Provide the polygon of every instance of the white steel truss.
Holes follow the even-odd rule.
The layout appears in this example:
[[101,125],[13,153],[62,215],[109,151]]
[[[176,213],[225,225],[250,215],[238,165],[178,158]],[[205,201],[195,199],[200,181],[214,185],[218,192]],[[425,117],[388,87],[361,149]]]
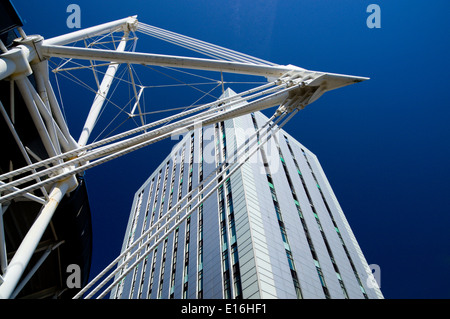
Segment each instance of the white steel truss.
[[[0,110],[16,143],[28,165],[0,175],[0,261],[1,268],[0,285],[0,298],[10,298],[16,296],[25,283],[19,281],[55,211],[60,201],[78,186],[76,176],[91,168],[181,132],[268,108],[277,107],[271,119],[257,133],[266,140],[285,124],[296,112],[317,99],[325,92],[368,79],[360,77],[312,71],[291,65],[280,65],[142,23],[134,16],[48,39],[38,36],[28,36],[20,29],[22,37],[16,40],[16,45],[9,50],[2,44],[3,52],[0,56],[0,80],[11,82],[11,106],[9,112],[0,101]],[[172,115],[148,122],[142,103],[142,95],[146,87],[138,82],[134,75],[132,65],[157,66],[187,70],[200,70],[260,76],[266,78],[266,83],[225,98],[187,108]],[[251,147],[237,152],[229,169],[222,170],[224,164],[218,168],[195,189],[185,196],[160,220],[135,241],[133,245],[121,254],[75,297],[92,297],[98,292],[98,298],[104,297],[129,271],[155,248],[161,240],[181,223],[264,143],[256,144],[256,134],[248,139]],[[63,113],[62,100],[58,101],[57,92],[49,76],[49,61],[55,58],[63,59],[54,72],[87,69],[92,69],[97,89],[93,103],[78,139],[70,132]],[[130,112],[126,112],[129,118],[138,118],[137,127],[111,136],[92,141],[91,133],[96,125],[117,79],[118,67],[123,64],[127,68],[133,101]],[[42,209],[11,260],[7,260],[3,216],[10,202],[18,199],[34,201],[42,205]],[[18,87],[49,158],[40,158],[23,143],[14,126],[14,105],[13,96],[14,82]],[[193,57],[136,52],[136,32],[176,45],[207,57]],[[119,40],[113,40],[113,48],[94,48],[87,40],[98,37],[96,44],[102,43],[111,34],[120,34]],[[85,61],[90,64],[77,64],[73,67],[68,67],[69,61]],[[100,67],[107,68],[100,80]],[[84,47],[68,45],[75,43],[86,43]],[[28,80],[30,75],[34,76],[35,86]],[[129,266],[130,261],[139,253],[139,257]],[[139,245],[139,249],[130,254],[131,249]],[[110,285],[100,293],[101,288],[112,281]],[[133,48],[125,49],[130,42]],[[243,97],[248,104],[240,103]],[[125,107],[117,105],[123,112]],[[283,119],[282,124],[273,129]],[[99,282],[108,273],[107,277]]]

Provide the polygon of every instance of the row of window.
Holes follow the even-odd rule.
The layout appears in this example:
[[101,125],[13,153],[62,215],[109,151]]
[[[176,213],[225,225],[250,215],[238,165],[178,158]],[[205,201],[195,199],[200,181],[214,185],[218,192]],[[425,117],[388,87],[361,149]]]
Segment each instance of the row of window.
[[[197,284],[197,298],[202,300],[203,296],[203,204],[199,205],[198,218],[198,254],[197,259],[198,257],[197,265],[198,263]],[[199,151],[200,162],[199,165],[199,183],[203,182],[203,127],[199,131],[200,136],[199,137],[200,144]],[[204,186],[200,185],[199,192],[201,192]],[[200,195],[200,199],[203,198],[203,195]]]
[[[154,177],[152,180],[149,193],[145,218],[142,227],[142,232],[155,224],[156,218],[161,219],[164,214],[164,204],[166,196],[170,162],[168,160],[164,172],[164,179],[162,184],[161,199],[158,214],[155,212],[158,205],[158,195],[160,191],[162,175],[162,168],[159,172],[156,184],[155,196],[151,211],[152,213],[149,224],[147,222],[148,215],[150,211],[149,206],[150,206],[153,189]],[[157,298],[162,298],[162,291],[164,280],[164,273],[166,269],[167,237],[163,244],[163,248],[160,263],[160,270],[158,282],[158,287]],[[150,298],[154,287],[155,279],[155,273],[157,258],[157,250],[156,248],[152,255],[152,266],[150,270],[150,279],[148,289],[147,297]],[[172,279],[175,278],[176,262],[176,254],[178,247],[178,227],[174,235],[176,240],[174,241],[173,252],[174,252],[170,269],[171,271],[171,279],[170,292],[174,288]],[[175,164],[176,154],[173,163],[170,185],[169,201],[167,211],[172,207],[175,178],[175,172],[176,166]],[[141,275],[141,280],[139,284],[138,298],[142,298],[142,294],[145,275],[148,262],[148,255],[144,260]],[[130,292],[130,296],[133,296],[139,269],[138,265],[133,274]],[[178,198],[181,200],[183,173],[184,167],[181,164],[179,185]],[[181,163],[184,163],[185,147],[183,147],[181,157]],[[115,295],[119,299],[123,288],[123,280],[122,283],[122,289],[118,289],[121,293]],[[161,227],[161,223],[158,223],[158,228]]]
[[[183,275],[182,298],[185,299],[188,297],[189,271],[190,262],[189,260],[190,238],[191,220],[191,216],[189,216],[186,221],[185,233],[184,260],[183,271]],[[190,140],[190,151],[188,173],[188,188],[187,192],[190,192],[192,189],[193,163],[194,157],[194,133],[191,133]],[[192,199],[189,195],[188,202]],[[188,210],[192,209],[189,205]],[[182,163],[181,166],[185,166]],[[180,188],[180,193],[182,191]]]
[[[325,234],[321,225],[319,217],[316,210],[314,206],[301,171],[300,172],[299,166],[289,142],[288,136],[284,136],[286,143],[294,161],[299,177],[302,183],[304,189],[309,201],[314,215],[324,242],[332,263],[343,293],[345,298],[348,298],[348,294],[341,276],[339,269],[337,265]],[[325,207],[337,233],[353,271],[356,279],[359,285],[364,298],[369,299],[362,284],[359,276],[355,266],[340,232],[336,222],[317,179],[305,151],[301,149],[303,155],[310,170],[310,172],[313,177],[318,189]]]
[[[161,183],[162,169],[159,172],[156,187],[154,201],[153,199],[152,213],[148,227],[153,226],[155,221],[156,215],[156,210],[158,202],[158,196]],[[156,248],[152,255],[153,259],[152,262],[152,266],[150,274],[150,281],[148,289],[148,298],[150,298],[153,289],[155,278],[156,258],[157,254],[157,250]],[[163,191],[161,196],[161,200],[160,207],[158,214],[158,219],[161,218],[166,188],[167,188],[167,182],[169,167],[170,162],[166,162],[163,185]],[[142,298],[142,293],[144,281],[144,278],[148,260],[148,255],[144,262],[143,268],[141,274],[141,282],[139,290],[139,298]],[[163,249],[164,263],[162,264],[163,272],[165,265],[165,256],[167,252],[167,244],[165,240]],[[130,296],[133,296],[135,280],[133,277],[131,293]],[[142,227],[142,231],[146,230],[147,223],[146,219]],[[138,272],[138,267],[135,271],[135,276]],[[152,187],[150,190],[150,195],[152,192]],[[158,289],[158,294],[162,293]],[[150,202],[150,196],[149,199]]]
[[[317,254],[307,225],[304,219],[300,204],[296,195],[294,189],[290,175],[284,160],[282,160],[282,165],[287,179],[292,192],[292,194],[297,211],[301,221],[302,225],[310,250],[316,269],[324,294],[327,299],[331,298],[320,264],[319,259]],[[304,190],[309,200],[309,204],[312,210],[316,220],[319,229],[323,237],[323,239],[326,244],[327,248],[329,248],[327,240],[316,211],[307,187],[302,175],[301,175],[299,167],[288,141],[285,136],[288,147],[290,151],[298,172],[301,179]],[[283,158],[283,154],[278,144],[277,147],[281,158]],[[334,261],[331,250],[327,250],[333,262]],[[343,290],[344,292],[344,296],[348,297],[345,288],[342,283]]]
[[[295,291],[298,299],[302,298],[302,294],[301,290],[300,283],[291,250],[282,215],[275,189],[269,168],[268,162],[265,153],[264,149],[261,148],[260,150],[266,174],[267,180],[272,197],[272,199],[276,214],[282,239],[284,243],[287,260],[289,265]],[[255,116],[253,113],[251,115],[254,127],[256,131],[258,131],[258,127]],[[257,133],[257,139],[259,144],[259,133]]]
[[[171,271],[169,289],[169,297],[174,299],[175,291],[175,282],[177,267],[177,263],[179,240],[178,242],[179,234],[179,227],[177,227],[175,231],[174,236],[172,259]],[[183,146],[181,154],[180,169],[178,185],[178,190],[177,203],[182,197],[182,189],[184,169],[185,151],[185,146]],[[176,155],[175,153],[174,163],[173,166],[172,179],[171,183],[173,183],[171,187],[171,194],[170,198],[174,197],[172,195],[175,185],[175,175],[176,167],[175,163]],[[169,203],[169,210],[172,205],[172,199]],[[176,210],[179,211],[180,207],[177,207]],[[178,221],[179,217],[175,220]]]
[[[133,215],[133,219],[131,223],[131,226],[128,237],[126,247],[127,249],[133,243],[139,217],[143,198],[144,191],[141,191],[138,196],[135,208]],[[120,282],[115,292],[115,298],[120,298],[120,295],[121,297],[123,291],[125,278],[120,281]],[[124,262],[128,259],[132,252],[128,252],[124,257],[122,262]],[[120,275],[122,275],[125,268],[121,268]]]
[[[284,243],[285,250],[288,262],[290,269],[293,282],[297,297],[298,298],[302,298],[301,288],[299,280],[294,261],[291,250],[282,215],[275,189],[271,175],[268,169],[268,165],[265,165],[266,171],[266,176],[268,181],[277,218],[282,239]],[[266,163],[265,156],[263,154],[264,163]],[[261,153],[264,154],[264,152],[261,148]]]
[[[218,189],[219,213],[221,232],[222,262],[224,294],[225,298],[242,297],[242,291],[240,279],[238,254],[230,178]],[[268,166],[265,165],[268,184],[271,191],[276,214],[280,228],[280,233],[285,244],[286,256],[289,264],[294,285],[298,298],[302,296],[300,284],[292,255],[275,189]],[[160,219],[164,213],[163,206],[166,194],[169,171],[169,163],[168,161],[163,175],[161,169],[158,175],[155,194],[159,194],[160,186],[162,186],[161,202],[158,214],[156,212],[158,195],[155,196],[151,210],[149,209],[154,185],[154,179],[152,179],[148,197],[144,223],[142,230],[144,232],[149,212],[153,212],[149,224],[153,225],[157,215]],[[326,297],[329,297],[327,286],[307,227],[288,171],[281,151],[278,145],[278,149],[288,182],[291,187],[293,199],[297,208],[315,263],[318,275]],[[297,169],[298,175],[304,188],[321,234],[345,296],[348,297],[338,268],[317,214],[296,159],[286,136],[284,136]],[[197,283],[197,298],[203,298],[203,204],[199,208],[198,228]],[[162,298],[163,276],[166,268],[167,238],[160,252],[162,256],[160,260],[161,264],[159,277],[156,281],[155,275],[156,249],[152,255],[153,259],[150,275],[148,297],[150,297],[154,282],[158,283],[158,298]],[[189,216],[186,222],[184,249],[182,298],[186,298],[188,289],[190,225],[191,220]],[[349,253],[341,235],[306,155],[302,150],[328,212],[335,227],[365,298],[367,297]],[[218,165],[226,159],[227,148],[224,123],[216,124],[216,153]],[[178,234],[178,227],[174,233],[173,253],[171,258],[169,296],[174,297],[175,276],[177,268]],[[134,239],[144,194],[143,190],[138,196],[128,240],[127,247],[132,243]],[[138,268],[134,270],[131,291],[132,297],[135,287],[139,289],[138,293],[139,299],[142,295],[144,282],[144,275],[147,267],[148,256],[142,266],[140,281],[137,285]],[[191,137],[188,182],[188,191],[192,191],[193,170],[194,133]],[[184,168],[185,146],[183,146],[181,155],[178,191],[178,200],[182,199],[182,191]],[[173,163],[170,185],[168,209],[172,206],[173,191],[175,186],[175,173],[176,165]],[[199,182],[203,180],[203,160],[199,166]],[[116,292],[116,297],[120,298],[123,288],[123,279]],[[200,136],[200,157],[202,160],[203,144],[203,136]],[[258,129],[254,115],[252,117],[256,131]],[[160,182],[164,175],[164,182]]]
[[[282,161],[282,165],[287,179],[290,186],[291,191],[297,211],[301,221],[311,254],[314,260],[315,265],[317,272],[324,294],[327,299],[331,298],[326,283],[320,264],[319,259],[317,254],[312,240],[310,234],[309,230],[303,216],[297,196],[296,196],[294,188],[288,171],[286,165],[284,161]],[[282,154],[280,149],[278,148],[281,157],[282,159]],[[311,207],[313,202],[310,202]]]
[[[178,154],[174,154],[170,185],[169,187],[168,184],[170,161],[167,162],[164,173],[162,168],[159,172],[156,183],[156,189],[154,190],[155,178],[152,179],[147,202],[147,207],[145,211],[145,216],[141,234],[155,223],[157,217],[160,221],[166,211],[172,208],[175,184],[176,159]],[[158,282],[158,289],[157,298],[163,298],[162,289],[164,281],[164,273],[166,269],[166,260],[165,256],[168,252],[167,241],[167,237],[163,245],[162,254],[160,260],[160,269],[159,278],[156,282],[155,276],[157,249],[150,255],[153,258],[149,276],[150,278],[147,297],[150,298],[153,289],[154,283]],[[184,248],[185,253],[185,257],[183,261],[183,284],[182,297],[187,298],[187,290],[189,263],[190,217],[186,219],[186,228]],[[169,297],[174,298],[174,292],[175,278],[177,266],[177,258],[179,229],[178,227],[174,233],[174,242],[172,248],[172,255],[170,269],[170,276]],[[147,256],[143,262],[141,272],[138,265],[134,271],[130,289],[130,296],[133,296],[135,287],[139,286],[138,298],[142,298],[143,284],[149,257]],[[127,244],[127,248],[133,243],[141,209],[141,205],[143,200],[143,190],[138,196]],[[181,201],[183,190],[184,163],[186,150],[186,145],[182,145],[178,189],[178,198],[177,202]],[[188,182],[188,192],[192,191],[193,175],[194,133],[191,134]],[[115,297],[119,299],[122,295],[124,280],[122,280],[116,292]],[[167,205],[167,210],[164,210],[164,204],[168,191],[170,188],[169,201]],[[202,262],[202,243],[200,240],[199,245],[199,262]],[[157,214],[158,200],[158,195],[162,186],[160,205]],[[202,172],[203,165],[201,165],[199,180],[203,179]],[[201,298],[202,283],[199,279],[200,284],[199,291],[199,295]],[[139,273],[141,275],[141,279],[138,285],[136,281]],[[150,222],[147,222],[149,212],[151,212]],[[162,227],[162,222],[157,223],[158,228]],[[153,202],[151,199],[153,191],[155,195]],[[202,273],[199,273],[197,277],[202,278]],[[202,225],[199,229],[202,235]],[[178,212],[181,208],[181,204],[177,209]],[[200,217],[200,226],[202,222],[202,217]],[[202,143],[201,144],[200,154],[202,152]],[[162,176],[164,176],[163,182],[161,184]],[[199,211],[203,212],[203,206]],[[176,221],[180,219],[179,215]],[[170,216],[165,219],[168,220]]]
[[[153,191],[153,187],[154,179],[152,179],[149,191],[145,213],[144,221],[143,225],[141,232],[141,236],[145,231],[149,212],[149,208]],[[143,262],[141,278],[138,289],[138,298],[142,298],[142,296],[144,285],[144,275],[147,268],[148,260],[148,255],[147,255]],[[138,270],[139,265],[138,264],[134,272],[132,283],[132,287],[130,295],[132,296],[134,292]],[[150,243],[148,244],[147,245],[147,250],[150,246]],[[139,258],[140,253],[139,253],[136,258]]]
[[[237,298],[242,298],[242,291],[239,264],[238,250],[237,246],[233,204],[230,177],[218,189],[218,200],[221,240],[222,254],[222,268],[224,299]],[[224,121],[215,125],[216,151],[216,157],[218,165],[227,160],[227,151],[225,129]],[[230,260],[229,255],[231,255],[231,269],[230,266]]]

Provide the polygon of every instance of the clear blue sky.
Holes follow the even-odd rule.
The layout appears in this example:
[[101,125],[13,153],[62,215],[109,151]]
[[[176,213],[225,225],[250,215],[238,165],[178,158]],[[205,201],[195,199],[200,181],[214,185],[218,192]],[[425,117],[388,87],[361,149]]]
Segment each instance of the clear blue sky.
[[[41,1],[13,0],[25,23],[24,30],[30,34],[40,34],[47,38],[72,31],[66,27],[67,4],[75,3],[81,6],[81,27],[86,27],[136,14],[140,21],[253,55],[280,64],[292,64],[309,69],[371,77],[371,80],[328,93],[300,113],[286,126],[286,130],[317,155],[334,190],[369,264],[378,264],[381,269],[381,288],[386,298],[450,298],[450,185],[449,147],[450,129],[449,56],[450,2],[446,0],[425,1],[345,0],[294,0],[272,1],[236,0],[208,1],[204,0],[110,1]],[[93,218],[94,242],[92,273],[96,274],[118,255],[123,237],[134,193],[166,155],[172,146],[171,142],[152,145],[151,150],[143,150],[86,172]],[[373,2],[381,7],[381,29],[369,29],[366,25],[366,8]],[[81,113],[88,105],[78,105],[74,99],[66,102],[65,107]],[[74,118],[73,127],[75,137],[79,134],[79,124]]]

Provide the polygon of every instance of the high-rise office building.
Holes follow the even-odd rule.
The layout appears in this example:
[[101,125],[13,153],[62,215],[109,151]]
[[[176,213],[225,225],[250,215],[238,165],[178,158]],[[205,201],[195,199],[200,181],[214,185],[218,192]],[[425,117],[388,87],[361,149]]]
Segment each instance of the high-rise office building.
[[[122,252],[152,226],[156,230],[166,226],[171,227],[178,221],[178,226],[161,237],[157,237],[126,263],[131,264],[140,256],[146,255],[111,292],[111,298],[346,298],[383,298],[382,293],[371,277],[371,270],[364,257],[316,156],[281,128],[262,144],[268,118],[259,111],[188,132],[136,193],[122,248]],[[175,215],[184,196],[192,191],[187,200],[195,197],[195,189],[206,177],[232,168],[233,158],[242,148],[251,149],[251,143],[247,138],[256,132],[257,145],[263,144],[231,177],[219,178],[214,184],[223,183],[197,207],[183,218],[179,217],[169,225],[168,219]],[[276,125],[268,126],[274,133]],[[154,244],[149,254],[144,252]],[[234,94],[230,89],[224,94]]]

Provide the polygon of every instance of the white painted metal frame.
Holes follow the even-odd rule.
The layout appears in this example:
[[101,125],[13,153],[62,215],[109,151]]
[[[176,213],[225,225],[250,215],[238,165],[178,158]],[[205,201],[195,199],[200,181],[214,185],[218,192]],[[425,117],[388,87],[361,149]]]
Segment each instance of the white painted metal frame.
[[[33,163],[34,155],[21,141],[14,127],[14,102],[12,98],[10,113],[0,102],[0,110],[28,166],[15,169],[0,176],[0,264],[1,268],[0,285],[0,298],[8,298],[16,296],[23,285],[19,281],[55,211],[62,198],[78,186],[76,175],[88,169],[178,133],[194,129],[198,124],[207,125],[274,106],[279,106],[271,120],[280,120],[290,113],[288,118],[329,90],[365,80],[367,78],[311,71],[291,65],[282,66],[214,45],[138,22],[134,16],[48,39],[37,36],[27,37],[21,29],[22,38],[17,40],[17,46],[8,51],[2,43],[0,47],[4,53],[0,55],[0,80],[10,81],[13,94],[13,81],[17,84],[49,157]],[[223,99],[196,107],[148,124],[144,123],[140,102],[142,88],[138,93],[133,77],[132,84],[136,101],[132,113],[138,108],[142,126],[89,144],[88,140],[100,114],[118,67],[120,63],[171,67],[264,76],[268,79],[268,83]],[[48,59],[53,57],[108,62],[108,68],[101,83],[96,79],[98,90],[78,141],[70,133],[48,76]],[[179,204],[186,202],[183,208],[172,215],[174,208],[169,211],[165,220],[157,223],[159,230],[147,239],[154,227],[145,232],[129,249],[141,243],[141,248],[124,260],[125,252],[118,257],[86,287],[75,298],[81,297],[116,264],[120,265],[86,297],[91,297],[116,275],[114,282],[100,294],[99,298],[104,297],[132,267],[155,248],[163,236],[167,235],[220,186],[219,177],[224,177],[222,182],[242,165],[263,143],[248,151],[238,152],[235,163],[227,175],[218,167],[203,190],[196,189],[196,194],[189,202],[186,194]],[[36,201],[43,205],[40,213],[11,260],[8,263],[2,217],[10,202],[21,198]],[[130,33],[137,31],[203,54],[211,58],[197,58],[124,51]],[[122,32],[122,38],[117,48],[112,50],[65,46],[71,43],[113,32]],[[143,242],[152,244],[133,265],[128,266],[128,261],[145,246]],[[268,122],[260,133],[268,137],[275,133]],[[30,82],[27,77],[32,74],[36,77],[36,89]],[[37,196],[32,192],[41,189],[43,197]],[[250,103],[243,105],[239,103],[242,97]],[[174,217],[182,217],[173,225]],[[194,203],[192,210],[185,209]],[[206,192],[202,200],[198,196]]]

